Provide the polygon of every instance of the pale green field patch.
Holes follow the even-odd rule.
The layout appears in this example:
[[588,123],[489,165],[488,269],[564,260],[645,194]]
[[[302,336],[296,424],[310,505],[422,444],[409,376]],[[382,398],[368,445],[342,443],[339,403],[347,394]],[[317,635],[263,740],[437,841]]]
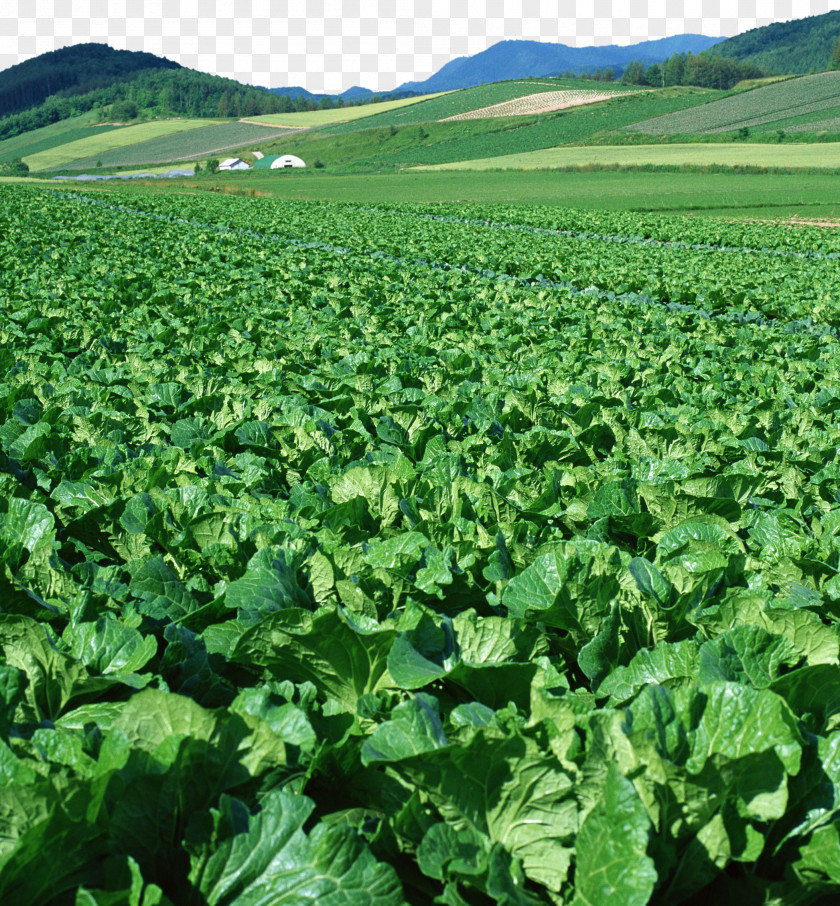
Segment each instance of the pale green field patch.
[[224,120],[190,119],[174,119],[149,122],[117,129],[80,139],[24,157],[24,161],[33,172],[59,168],[77,159],[93,156],[114,149],[160,137],[179,133],[206,126]]
[[409,168],[413,170],[485,170],[502,169],[523,170],[594,166],[741,166],[775,168],[840,168],[840,143],[794,144],[746,144],[679,144],[655,146],[560,147],[504,156]]
[[281,114],[281,113],[256,116],[247,118],[248,122],[291,127],[301,127],[305,128],[353,121],[415,104],[424,101],[439,97],[450,92],[440,92],[405,99],[338,108]]

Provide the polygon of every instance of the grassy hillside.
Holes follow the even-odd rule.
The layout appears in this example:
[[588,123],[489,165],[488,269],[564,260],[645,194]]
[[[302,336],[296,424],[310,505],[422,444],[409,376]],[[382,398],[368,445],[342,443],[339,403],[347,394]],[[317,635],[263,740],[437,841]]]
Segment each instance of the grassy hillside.
[[832,48],[840,36],[840,9],[821,15],[772,24],[754,29],[728,39],[710,49],[706,54],[717,54],[755,63],[774,72],[785,73],[806,73],[824,69],[828,66]]
[[840,72],[827,72],[778,82],[724,98],[692,109],[673,113],[628,126],[628,130],[652,135],[673,134],[706,134],[733,131],[744,128],[772,131],[796,117],[799,124],[806,121],[802,117],[810,117],[815,121],[826,117],[825,111],[836,109],[840,104]]
[[31,154],[27,154],[24,160],[33,172],[63,168],[80,158],[101,157],[109,150],[121,148],[163,136],[170,136],[206,126],[208,121],[199,119],[157,121],[119,128],[102,134],[87,137]]
[[241,150],[247,146],[255,146],[291,133],[281,128],[238,122],[232,122],[215,125],[204,125],[183,133],[163,135],[138,144],[117,148],[101,154],[76,159],[65,165],[63,169],[92,169],[100,160],[102,167],[119,168],[193,160],[201,160],[211,157],[227,156],[235,152],[247,153]]
[[96,125],[99,119],[97,112],[91,111],[85,114],[49,125],[0,142],[0,163],[53,148],[77,140],[122,128],[110,125]]
[[692,167],[723,166],[728,167],[793,168],[840,170],[840,143],[822,144],[711,144],[691,143],[654,146],[554,148],[525,153],[437,165],[434,169],[457,169],[476,170],[499,169],[532,169],[601,166],[610,167],[644,167],[649,166]]
[[396,169],[423,163],[442,163],[537,150],[563,144],[590,142],[598,136],[661,113],[681,109],[720,94],[704,89],[672,88],[654,92],[634,93],[607,101],[554,113],[521,117],[444,122],[422,122],[409,125],[341,132],[331,129],[291,136],[274,150],[296,154],[306,160],[317,159],[332,167],[355,170],[378,168]]
[[[389,110],[361,121],[332,127],[326,130],[333,134],[340,134],[364,128],[377,128],[435,122],[496,104],[538,93],[544,93],[566,89],[577,90],[589,88],[595,91],[605,87],[605,83],[590,82],[585,80],[540,78],[531,80],[520,80],[488,84],[430,97],[404,110]],[[609,83],[609,90],[623,91],[628,89],[616,83]]]

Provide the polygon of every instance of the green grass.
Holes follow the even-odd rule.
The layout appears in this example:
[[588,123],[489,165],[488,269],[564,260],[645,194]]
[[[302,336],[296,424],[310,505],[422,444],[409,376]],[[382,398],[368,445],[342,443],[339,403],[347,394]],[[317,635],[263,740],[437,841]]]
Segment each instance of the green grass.
[[326,130],[291,136],[273,150],[296,154],[307,161],[318,159],[331,168],[346,170],[394,170],[420,164],[437,164],[549,148],[561,144],[582,143],[663,111],[685,108],[717,94],[703,89],[669,88],[662,91],[637,93],[594,104],[541,115],[391,126],[342,133]]
[[104,155],[107,151],[135,144],[163,136],[167,136],[207,126],[207,119],[171,119],[151,122],[113,129],[109,132],[80,139],[26,156],[24,160],[33,172],[60,169],[79,159],[97,159],[102,157],[104,166]]
[[431,98],[438,98],[441,93],[429,95],[325,110],[306,111],[294,113],[282,113],[261,115],[247,118],[250,122],[254,122],[300,128],[323,126],[359,120],[408,107]]
[[280,171],[243,172],[212,178],[87,185],[83,191],[106,192],[121,191],[158,194],[174,191],[261,195],[275,198],[373,203],[404,202],[430,203],[465,202],[528,204],[536,203],[589,210],[635,211],[757,218],[840,218],[840,181],[835,176],[814,174],[758,174],[683,172],[668,172],[456,171],[452,170],[382,174],[345,174]]
[[2,141],[0,141],[0,164],[18,157],[22,157],[53,148],[59,145],[79,139],[93,136],[120,128],[108,125],[98,126],[94,125],[100,118],[94,110],[82,115],[57,122]]
[[283,135],[293,134],[286,130],[248,123],[230,122],[193,129],[186,133],[160,136],[141,143],[74,160],[66,164],[66,169],[84,169],[96,166],[97,161],[101,161],[102,167],[116,168],[169,163],[226,155],[230,152],[274,140]]
[[630,130],[652,135],[726,132],[746,128],[764,127],[765,130],[775,128],[776,123],[805,115],[813,115],[813,119],[825,118],[824,110],[840,105],[840,72],[827,72],[779,82],[720,99],[692,110],[672,113],[626,127]]
[[360,122],[343,124],[325,129],[334,135],[366,128],[377,128],[436,122],[449,117],[529,95],[567,89],[572,90],[591,89],[630,90],[616,83],[598,83],[590,81],[540,78],[533,80],[518,80],[488,84],[430,97],[407,109],[386,111]]
[[809,168],[832,169],[840,168],[840,143],[812,144],[719,144],[687,144],[555,148],[525,153],[438,165],[435,169],[460,169],[477,170],[500,169],[532,169],[601,166],[613,167],[668,166],[706,167],[711,166],[781,168]]

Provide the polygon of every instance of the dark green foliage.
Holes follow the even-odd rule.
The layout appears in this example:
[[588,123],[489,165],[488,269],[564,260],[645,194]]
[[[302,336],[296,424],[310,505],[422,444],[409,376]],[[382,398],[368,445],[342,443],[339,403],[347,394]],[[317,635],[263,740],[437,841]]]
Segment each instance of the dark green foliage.
[[50,96],[59,95],[66,97],[83,94],[110,86],[115,82],[124,80],[143,70],[182,69],[179,63],[147,53],[114,49],[99,43],[73,45],[49,52],[15,65],[3,71],[0,87],[0,117],[36,106]]
[[635,85],[647,85],[651,87],[664,87],[668,85],[683,85],[724,90],[730,89],[743,80],[762,77],[767,74],[767,70],[750,61],[742,61],[731,59],[707,51],[699,54],[676,54],[666,59],[661,66],[655,62],[646,68],[643,62],[636,61],[627,65],[621,80],[624,84]]
[[112,105],[110,112],[110,116],[116,120],[122,121],[135,119],[138,115],[138,110],[137,105],[134,101],[127,99],[128,100],[119,101]]
[[29,166],[19,157],[0,163],[0,174],[11,176],[27,176],[29,173]]
[[815,72],[829,68],[833,50],[840,38],[840,9],[823,14],[785,22],[779,22],[753,29],[719,43],[705,53],[753,63],[779,74]]
[[840,469],[837,234],[816,228],[529,207],[318,204],[184,194],[80,193],[0,186],[0,594],[0,900],[35,906],[131,903],[146,906],[403,906],[407,904],[670,906],[702,902],[828,904],[840,893],[840,732],[838,728]]
[[833,70],[840,70],[840,37],[838,37],[833,47],[831,57],[829,63],[829,68]]

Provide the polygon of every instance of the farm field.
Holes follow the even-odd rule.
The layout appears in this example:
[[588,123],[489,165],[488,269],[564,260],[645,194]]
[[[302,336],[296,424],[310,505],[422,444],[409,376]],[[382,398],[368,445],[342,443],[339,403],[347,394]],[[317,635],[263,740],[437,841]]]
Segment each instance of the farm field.
[[[385,111],[362,121],[331,126],[325,130],[335,135],[361,128],[376,128],[423,123],[434,123],[490,106],[515,100],[538,93],[550,94],[559,90],[603,90],[603,83],[583,82],[578,80],[541,78],[532,80],[516,80],[487,84],[422,98],[421,103],[397,110]],[[620,94],[629,90],[625,87],[617,84],[609,87]]]
[[559,147],[523,153],[433,165],[428,168],[437,170],[458,169],[474,170],[552,168],[598,166],[687,166],[700,167],[713,165],[731,167],[804,168],[836,170],[840,167],[840,143],[812,144],[711,144],[687,143],[661,145],[578,147]]
[[[319,159],[329,166],[351,171],[393,169],[415,165],[451,162],[549,148],[564,143],[590,142],[627,124],[646,119],[655,114],[691,106],[718,94],[704,89],[678,88],[655,93],[634,91],[611,100],[540,115],[442,122],[389,123],[383,120],[374,128],[375,118],[359,122],[369,123],[364,129],[338,131],[338,126],[284,138],[283,149],[307,159]],[[438,107],[433,114],[442,117],[450,112],[479,102],[478,93],[468,105],[456,104],[458,92],[427,103],[437,105],[452,101],[451,105]],[[498,95],[494,92],[482,92],[481,103]],[[408,108],[406,115],[420,115],[417,108]],[[477,88],[464,91],[479,93]]]
[[511,100],[447,117],[446,120],[460,120],[493,118],[507,116],[519,116],[552,112],[562,109],[608,100],[616,96],[616,92],[589,90],[561,90],[527,95]]
[[[396,174],[348,174],[304,171],[263,174],[256,171],[183,181],[177,189],[184,192],[253,194],[276,199],[388,203],[397,198],[414,203],[473,202],[502,203],[512,205],[536,204],[585,209],[713,215],[725,217],[840,219],[840,184],[831,172],[741,173],[723,168],[710,173],[700,169],[675,171],[573,170],[486,171],[448,170],[407,171]],[[138,193],[170,193],[175,188],[172,183],[148,183],[119,187]]]
[[627,126],[627,130],[653,135],[666,134],[708,134],[738,130],[744,128],[773,131],[777,121],[787,122],[792,116],[802,120],[807,114],[814,120],[825,118],[821,111],[837,107],[840,102],[840,72],[825,72],[798,78],[781,81],[717,100],[690,110],[672,113]]
[[531,205],[324,203],[153,191],[70,191],[0,184],[0,365],[0,587],[0,901],[33,905],[127,902],[175,906],[316,902],[370,906],[457,904],[668,906],[742,902],[830,906],[840,893],[840,777],[837,717],[840,698],[840,424],[840,230]]
[[62,144],[122,128],[110,125],[95,125],[99,118],[94,111],[65,120],[0,141],[0,163],[4,163],[18,157],[50,149]]
[[33,172],[60,169],[81,158],[100,158],[107,152],[140,142],[207,127],[208,123],[207,119],[173,119],[155,121],[122,127],[99,134],[66,143],[27,155],[23,158]]
[[249,122],[261,123],[301,128],[330,125],[368,118],[374,113],[380,115],[402,109],[433,98],[440,97],[439,93],[428,95],[367,104],[355,105],[338,108],[280,114],[268,114],[248,118]]
[[203,126],[184,133],[160,136],[135,144],[67,162],[63,168],[79,170],[95,167],[100,160],[102,167],[127,167],[201,159],[270,141],[292,134],[291,130],[237,121]]

